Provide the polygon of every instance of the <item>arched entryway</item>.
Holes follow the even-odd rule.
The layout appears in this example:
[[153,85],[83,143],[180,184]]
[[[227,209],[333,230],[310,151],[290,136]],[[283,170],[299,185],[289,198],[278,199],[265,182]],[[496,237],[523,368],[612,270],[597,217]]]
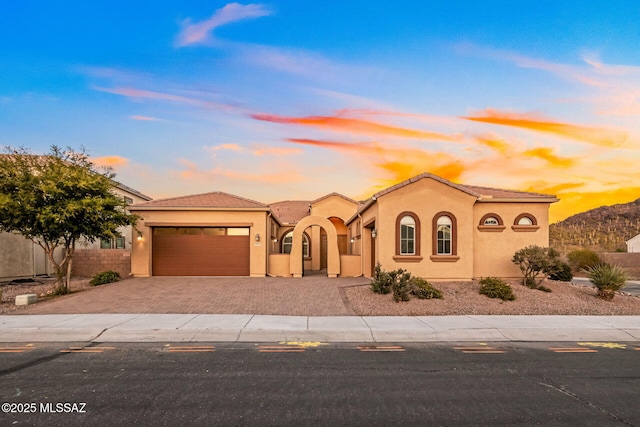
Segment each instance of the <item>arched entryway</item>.
[[302,243],[304,230],[312,226],[317,226],[321,227],[325,230],[327,238],[326,248],[327,250],[327,277],[337,277],[340,273],[340,255],[338,247],[338,239],[336,229],[333,223],[328,219],[318,216],[308,216],[301,220],[295,227],[293,231],[293,239],[290,257],[290,272],[293,277],[302,277],[303,271],[303,247]]

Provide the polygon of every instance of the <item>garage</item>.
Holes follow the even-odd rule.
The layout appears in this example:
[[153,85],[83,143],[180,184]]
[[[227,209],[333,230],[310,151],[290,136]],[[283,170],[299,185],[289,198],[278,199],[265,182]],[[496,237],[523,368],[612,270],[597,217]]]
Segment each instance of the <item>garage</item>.
[[250,276],[250,249],[249,228],[241,227],[152,227],[152,275],[157,276]]

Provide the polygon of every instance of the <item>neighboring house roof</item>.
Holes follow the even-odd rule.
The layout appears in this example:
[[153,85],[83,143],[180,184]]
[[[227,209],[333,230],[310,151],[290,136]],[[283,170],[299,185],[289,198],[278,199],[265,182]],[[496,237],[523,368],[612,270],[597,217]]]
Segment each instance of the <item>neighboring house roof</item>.
[[625,241],[625,243],[631,243],[633,241],[640,240],[640,234],[638,234],[634,236]]
[[184,196],[154,200],[149,202],[141,203],[131,207],[134,211],[136,209],[171,208],[209,208],[232,209],[243,209],[260,208],[264,210],[268,209],[268,206],[262,203],[223,192],[212,192],[208,193]]
[[148,201],[152,200],[152,198],[143,194],[138,191],[119,182],[115,181],[112,182],[114,182],[116,187],[121,190],[131,194],[137,197],[145,200]]
[[309,215],[310,205],[313,202],[307,201],[282,201],[269,204],[271,211],[280,219],[282,223],[289,224],[295,224],[305,217]]

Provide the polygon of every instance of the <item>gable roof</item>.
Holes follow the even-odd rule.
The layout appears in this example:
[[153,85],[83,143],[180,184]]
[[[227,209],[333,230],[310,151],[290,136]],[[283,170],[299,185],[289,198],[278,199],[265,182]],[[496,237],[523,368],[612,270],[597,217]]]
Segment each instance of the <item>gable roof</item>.
[[374,204],[378,198],[423,179],[431,179],[458,190],[476,198],[478,202],[535,202],[552,203],[558,201],[557,196],[538,193],[500,189],[488,187],[473,186],[454,183],[438,176],[426,172],[401,182],[376,193],[360,207],[357,211],[346,223],[352,222],[358,215],[367,210],[370,206]]
[[309,203],[313,204],[317,203],[325,199],[335,196],[339,197],[347,201],[356,205],[360,205],[358,204],[360,203],[348,197],[336,192],[333,192],[314,200]]
[[463,192],[475,197],[480,200],[493,199],[547,199],[550,201],[557,201],[556,196],[538,193],[509,190],[495,188],[457,184],[435,175],[428,173],[423,173],[376,193],[372,198],[377,198],[425,178],[434,180]]
[[212,192],[207,193],[154,200],[147,202],[138,204],[132,207],[133,209],[146,208],[208,208],[231,209],[243,209],[260,208],[267,211],[268,206],[262,203],[234,195],[223,192]]

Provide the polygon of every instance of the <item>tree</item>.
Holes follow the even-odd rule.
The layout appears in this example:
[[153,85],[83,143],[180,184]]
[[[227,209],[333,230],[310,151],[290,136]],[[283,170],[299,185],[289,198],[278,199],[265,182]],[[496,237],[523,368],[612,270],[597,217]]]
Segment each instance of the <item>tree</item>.
[[538,288],[539,284],[536,279],[540,274],[549,275],[557,271],[560,264],[559,254],[554,248],[542,247],[535,245],[530,245],[516,252],[512,258],[512,262],[518,265],[524,277],[523,284],[528,287],[533,289]]
[[[136,224],[137,217],[126,212],[124,199],[117,196],[113,191],[115,174],[108,168],[97,168],[89,159],[84,149],[78,152],[68,148],[63,150],[53,145],[48,155],[35,155],[25,148],[15,149],[7,146],[5,155],[0,155],[0,231],[19,233],[42,247],[56,274],[56,290],[61,293],[68,293],[76,242],[81,239],[92,242],[100,238],[109,238],[115,235],[117,227]],[[63,255],[57,259],[53,252],[62,247]]]

